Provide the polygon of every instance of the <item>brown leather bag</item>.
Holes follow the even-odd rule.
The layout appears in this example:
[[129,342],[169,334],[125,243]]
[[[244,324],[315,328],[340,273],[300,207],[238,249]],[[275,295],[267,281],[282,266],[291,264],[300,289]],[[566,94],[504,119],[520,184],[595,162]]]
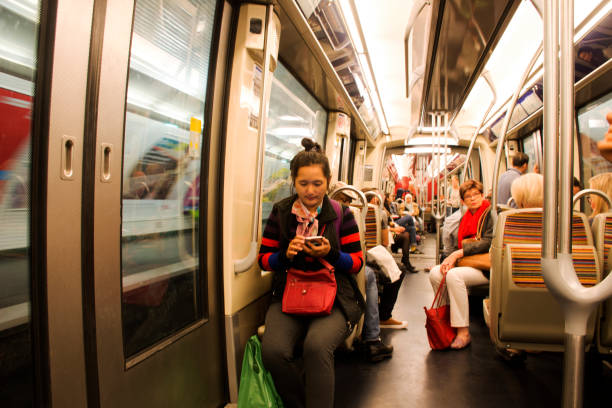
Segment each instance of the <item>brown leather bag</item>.
[[[490,255],[487,251],[487,253],[476,254],[462,257],[457,262],[456,266],[463,267],[472,267],[478,269],[482,271],[489,271],[491,267],[491,262]],[[478,223],[477,234],[475,238],[470,238],[462,240],[462,247],[467,243],[480,241],[481,240],[483,224],[486,217],[491,207],[488,207],[483,213],[480,218]]]

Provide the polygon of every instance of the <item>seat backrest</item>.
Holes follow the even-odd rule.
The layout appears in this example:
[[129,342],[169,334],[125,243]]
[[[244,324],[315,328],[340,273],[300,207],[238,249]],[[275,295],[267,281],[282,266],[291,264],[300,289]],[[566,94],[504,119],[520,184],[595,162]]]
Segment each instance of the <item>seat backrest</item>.
[[592,228],[595,243],[599,260],[605,274],[609,273],[612,268],[612,212],[599,214],[594,218]]
[[[516,209],[502,212],[499,216],[494,242],[499,248],[509,244],[541,244],[543,227],[541,209]],[[572,246],[581,245],[587,245],[592,246],[593,242],[587,220],[586,215],[574,211],[572,223]]]
[[366,219],[366,230],[364,235],[365,239],[365,246],[367,250],[376,246],[381,243],[381,232],[380,215],[378,206],[372,204],[368,204]]
[[[526,288],[544,288],[545,286],[541,270],[541,245],[537,244],[509,244],[507,247],[507,257],[508,267],[512,272],[512,281],[516,286]],[[587,287],[596,285],[599,276],[595,254],[595,249],[591,246],[585,246],[577,245],[572,247],[572,255],[574,267],[579,280],[583,286]]]
[[[539,350],[557,351],[563,348],[563,316],[558,303],[546,288],[541,271],[542,226],[542,209],[512,209],[499,214],[494,237],[491,248],[492,259],[489,320],[491,337],[496,345],[502,347],[506,346]],[[583,286],[594,286],[600,279],[600,269],[586,216],[581,213],[574,213],[572,223],[572,258],[577,277]],[[589,320],[587,327],[587,338],[592,338],[595,326],[594,314]],[[531,312],[537,310],[537,315]]]
[[[353,350],[353,343],[355,339],[360,337],[363,329],[364,318],[362,317],[351,333],[344,339],[343,347],[348,350]],[[365,232],[363,229],[361,219],[361,209],[357,207],[349,206],[357,222],[360,236],[362,250],[365,250]],[[365,300],[366,294],[365,265],[355,276],[358,287]]]

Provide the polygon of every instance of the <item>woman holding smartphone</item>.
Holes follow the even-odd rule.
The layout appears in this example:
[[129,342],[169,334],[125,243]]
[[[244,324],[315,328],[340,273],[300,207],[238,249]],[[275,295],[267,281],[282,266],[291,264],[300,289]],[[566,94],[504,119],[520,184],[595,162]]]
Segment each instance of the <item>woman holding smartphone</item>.
[[[334,407],[334,351],[350,332],[361,316],[366,305],[352,274],[358,273],[364,263],[358,228],[351,211],[328,198],[327,194],[331,173],[328,161],[320,146],[309,139],[302,139],[305,150],[298,153],[291,161],[290,170],[296,194],[275,204],[265,227],[259,254],[259,264],[263,270],[274,271],[272,301],[265,318],[266,329],[262,343],[262,354],[264,365],[271,373],[278,391],[286,407]],[[337,285],[337,291],[331,314],[323,316],[308,316],[287,314],[283,312],[281,303],[287,279],[287,269],[291,267],[306,271],[323,269],[322,258],[333,266]],[[299,356],[295,354],[297,349],[302,350],[304,371],[298,365]]]

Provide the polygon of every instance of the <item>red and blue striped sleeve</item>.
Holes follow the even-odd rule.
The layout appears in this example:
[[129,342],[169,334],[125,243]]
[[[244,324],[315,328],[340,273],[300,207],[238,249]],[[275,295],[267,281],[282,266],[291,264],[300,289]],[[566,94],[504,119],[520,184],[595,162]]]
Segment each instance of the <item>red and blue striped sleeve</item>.
[[258,263],[263,270],[270,271],[282,271],[286,268],[287,260],[283,252],[280,248],[280,234],[278,220],[278,212],[276,206],[274,206],[265,227],[262,238],[258,258]]
[[343,207],[343,217],[340,228],[340,251],[331,251],[326,258],[337,270],[354,274],[359,272],[364,264],[363,253],[361,249],[361,241],[357,224],[355,219],[352,213],[348,207]]

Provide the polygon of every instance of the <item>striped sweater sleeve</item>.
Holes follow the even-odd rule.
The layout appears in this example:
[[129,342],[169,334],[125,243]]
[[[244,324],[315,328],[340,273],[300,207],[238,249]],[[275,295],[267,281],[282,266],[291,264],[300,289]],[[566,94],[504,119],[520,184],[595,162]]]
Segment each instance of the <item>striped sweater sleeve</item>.
[[325,258],[328,262],[332,263],[337,270],[350,273],[358,273],[361,269],[364,263],[360,237],[358,227],[353,215],[348,207],[343,207],[343,217],[340,228],[340,251],[333,249],[330,252]]
[[280,248],[280,235],[278,219],[278,211],[276,206],[274,206],[264,229],[258,257],[258,263],[263,270],[270,271],[277,271],[281,272],[286,268],[288,261],[285,254]]

